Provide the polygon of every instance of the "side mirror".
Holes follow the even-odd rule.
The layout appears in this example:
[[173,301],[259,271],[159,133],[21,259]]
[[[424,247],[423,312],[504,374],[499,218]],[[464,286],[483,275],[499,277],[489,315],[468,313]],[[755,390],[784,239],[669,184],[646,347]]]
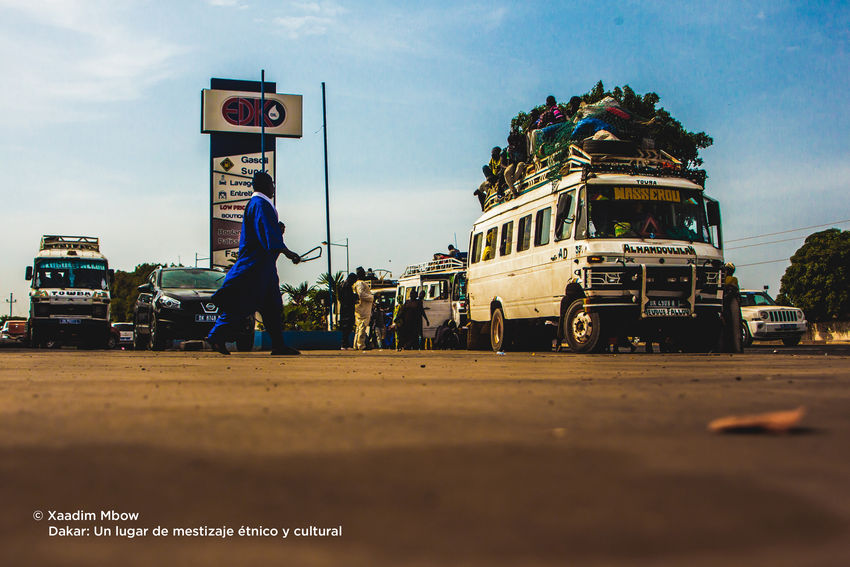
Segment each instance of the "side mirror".
[[148,282],[146,283],[141,285],[136,288],[142,293],[152,293],[153,291],[153,286]]
[[707,201],[707,218],[709,226],[720,226],[721,221],[720,216],[720,212],[719,203],[715,201]]
[[27,266],[26,269],[25,275],[25,279],[28,281],[32,280],[33,276],[33,267],[31,266]]

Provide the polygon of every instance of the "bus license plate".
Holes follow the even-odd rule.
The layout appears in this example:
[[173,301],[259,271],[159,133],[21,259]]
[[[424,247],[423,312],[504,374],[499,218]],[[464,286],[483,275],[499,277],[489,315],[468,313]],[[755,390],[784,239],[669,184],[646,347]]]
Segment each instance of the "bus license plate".
[[216,314],[199,314],[195,315],[195,322],[201,322],[205,323],[210,322],[216,322],[218,315]]
[[64,319],[60,319],[60,324],[65,325],[77,325],[81,324],[81,319],[74,319],[62,318]]
[[685,303],[677,299],[655,298],[648,301],[646,305],[645,315],[649,317],[686,317],[691,315],[690,310]]

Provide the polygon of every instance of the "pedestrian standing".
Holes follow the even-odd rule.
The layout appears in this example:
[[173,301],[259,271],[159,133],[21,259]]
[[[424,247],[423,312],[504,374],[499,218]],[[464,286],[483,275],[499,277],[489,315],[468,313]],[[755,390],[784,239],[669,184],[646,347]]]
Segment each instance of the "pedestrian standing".
[[356,269],[357,279],[352,287],[357,298],[357,304],[355,308],[355,331],[354,348],[357,350],[366,350],[367,344],[367,333],[371,317],[374,297],[371,292],[370,285],[366,279],[366,271],[361,266]]
[[281,252],[296,265],[301,261],[300,256],[287,248],[283,241],[284,225],[279,222],[277,210],[274,205],[275,186],[270,174],[258,170],[252,180],[254,191],[244,211],[239,244],[238,259],[228,272],[220,289],[213,295],[212,300],[220,309],[220,313],[206,340],[214,350],[222,354],[230,354],[225,343],[233,340],[247,317],[259,311],[272,342],[272,355],[296,355],[301,353],[296,349],[286,346],[283,339],[281,322],[282,304],[276,262]]
[[341,350],[347,350],[351,348],[351,338],[355,322],[355,312],[356,296],[353,290],[353,286],[357,278],[355,273],[349,273],[340,290],[340,295],[339,299],[340,303],[339,328],[342,334],[342,341]]

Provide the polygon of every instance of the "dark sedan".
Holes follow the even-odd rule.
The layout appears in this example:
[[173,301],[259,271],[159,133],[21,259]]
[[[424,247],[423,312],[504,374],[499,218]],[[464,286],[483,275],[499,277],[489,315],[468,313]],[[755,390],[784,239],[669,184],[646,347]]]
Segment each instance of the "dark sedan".
[[[176,340],[202,340],[209,332],[220,314],[217,306],[211,302],[212,295],[222,285],[225,275],[223,271],[203,268],[161,267],[150,273],[147,282],[138,288],[140,292],[134,308],[134,348],[139,349],[149,347],[153,350],[161,350]],[[246,318],[243,330],[235,342],[239,351],[251,351],[254,341],[254,317]]]

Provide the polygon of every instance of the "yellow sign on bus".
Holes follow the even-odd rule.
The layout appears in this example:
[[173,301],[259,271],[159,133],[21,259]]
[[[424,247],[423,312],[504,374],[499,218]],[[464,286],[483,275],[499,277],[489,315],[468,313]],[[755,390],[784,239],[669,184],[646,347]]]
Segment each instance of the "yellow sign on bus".
[[678,202],[682,201],[679,189],[667,189],[656,187],[614,187],[614,200],[638,200],[655,201]]

